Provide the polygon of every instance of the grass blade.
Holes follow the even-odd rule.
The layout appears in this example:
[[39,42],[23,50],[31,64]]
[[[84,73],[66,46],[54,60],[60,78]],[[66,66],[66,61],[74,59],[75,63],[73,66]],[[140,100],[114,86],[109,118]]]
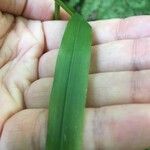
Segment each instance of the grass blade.
[[55,2],[55,15],[54,13],[55,20],[59,20],[60,18],[60,5]]
[[63,2],[64,1],[59,0],[55,0],[55,4],[61,6],[71,17],[75,12],[75,10],[71,7]]
[[91,28],[87,22],[79,15],[75,13],[71,18],[67,26],[61,45],[57,61],[53,86],[50,99],[49,109],[48,130],[46,146],[46,150],[80,150],[82,147],[82,134],[84,115],[84,111],[86,99],[87,90],[88,82],[88,76],[89,68],[90,64],[92,35]]

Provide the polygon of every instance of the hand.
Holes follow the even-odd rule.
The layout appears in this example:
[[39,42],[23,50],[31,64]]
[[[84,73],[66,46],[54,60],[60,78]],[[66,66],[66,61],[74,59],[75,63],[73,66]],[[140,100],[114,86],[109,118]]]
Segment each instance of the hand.
[[[91,22],[93,29],[93,42],[89,86],[87,98],[87,103],[85,123],[84,134],[84,150],[102,149],[107,150],[142,150],[150,146],[149,142],[150,140],[150,104],[149,106],[150,98],[149,90],[150,88],[150,60],[149,56],[150,52],[150,16],[141,16],[128,18],[124,20],[119,19]],[[47,112],[49,96],[49,90],[52,86],[55,67],[59,47],[67,23],[64,21],[48,21],[40,22],[52,18],[52,8],[49,0],[41,1],[29,0],[25,7],[25,2],[12,1],[8,0],[1,0],[0,7],[1,11],[24,16],[24,18],[1,13],[0,20],[0,48],[0,128],[1,132],[0,143],[0,149],[5,150],[44,150],[47,130]],[[34,21],[26,18],[38,19],[40,21]]]

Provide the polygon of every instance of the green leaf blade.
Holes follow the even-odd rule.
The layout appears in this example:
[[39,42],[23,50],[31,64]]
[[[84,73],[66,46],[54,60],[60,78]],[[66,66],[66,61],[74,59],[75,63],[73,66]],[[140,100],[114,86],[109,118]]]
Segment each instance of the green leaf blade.
[[91,49],[91,29],[87,22],[82,19],[79,15],[75,14],[71,19],[68,24],[63,38],[58,57],[57,62],[54,81],[50,99],[49,109],[48,130],[46,146],[46,150],[70,150],[68,149],[74,150],[78,150],[81,148],[82,140],[82,131],[83,127],[84,111],[86,96],[88,80],[88,75],[89,67],[91,52],[90,47]]
[[[72,53],[73,52],[69,50],[72,48],[73,41],[69,41],[72,42],[66,49],[66,46],[64,46],[68,44],[68,36],[71,37],[72,35],[70,31],[74,30],[74,28],[75,27],[71,26],[70,21],[67,26],[67,29],[65,33],[62,41],[63,41],[61,46],[60,51],[58,55],[57,64],[55,72],[55,77],[51,94],[49,106],[49,117],[48,130],[51,132],[48,132],[47,139],[47,150],[52,149],[60,149],[60,144],[57,143],[60,143],[61,129],[62,120],[63,116],[63,108],[64,108],[67,84],[68,74],[69,71]],[[56,127],[57,125],[57,129]]]
[[[90,63],[91,49],[91,41],[92,41],[91,37],[92,37],[91,33],[91,29],[87,23],[83,20],[81,18],[80,26],[79,28],[77,37],[81,37],[76,39],[74,46],[74,50],[71,63],[69,77],[68,82],[68,86],[66,96],[66,102],[64,110],[64,114],[62,130],[62,138],[63,140],[61,146],[61,150],[69,149],[74,150],[79,150],[83,141],[82,140],[83,121],[84,117],[84,110],[86,101],[86,97],[88,84],[88,76]],[[86,36],[86,41],[85,39]]]

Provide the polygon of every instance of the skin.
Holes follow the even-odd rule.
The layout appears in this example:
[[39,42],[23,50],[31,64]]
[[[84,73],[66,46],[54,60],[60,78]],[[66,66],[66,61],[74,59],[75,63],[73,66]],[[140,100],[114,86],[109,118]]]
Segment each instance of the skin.
[[[93,29],[93,36],[92,57],[89,78],[89,86],[87,100],[84,132],[83,149],[88,150],[94,150],[98,149],[105,150],[143,150],[150,146],[150,104],[149,106],[150,98],[150,56],[150,16],[139,16],[123,19],[113,19],[109,20],[92,22],[90,23]],[[44,150],[46,141],[49,92],[52,86],[53,79],[56,61],[60,44],[67,22],[65,21],[47,21],[53,18],[54,2],[49,0],[38,1],[36,0],[21,1],[11,0],[0,0],[0,90],[0,150]],[[66,18],[65,12],[62,12],[62,18]]]

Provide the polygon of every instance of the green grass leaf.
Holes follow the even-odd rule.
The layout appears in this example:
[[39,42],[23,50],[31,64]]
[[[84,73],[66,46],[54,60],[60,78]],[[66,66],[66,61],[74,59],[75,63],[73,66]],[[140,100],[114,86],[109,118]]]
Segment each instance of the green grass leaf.
[[50,98],[49,110],[48,129],[47,139],[46,146],[46,150],[82,150],[82,136],[83,130],[84,114],[86,99],[87,90],[88,82],[88,77],[90,62],[91,52],[92,36],[92,32],[91,28],[87,22],[79,15],[75,13],[71,18],[68,24],[65,32],[63,38],[59,52],[55,73],[53,86]]
[[54,13],[55,20],[59,20],[60,18],[60,8],[59,4],[55,3],[55,15]]

